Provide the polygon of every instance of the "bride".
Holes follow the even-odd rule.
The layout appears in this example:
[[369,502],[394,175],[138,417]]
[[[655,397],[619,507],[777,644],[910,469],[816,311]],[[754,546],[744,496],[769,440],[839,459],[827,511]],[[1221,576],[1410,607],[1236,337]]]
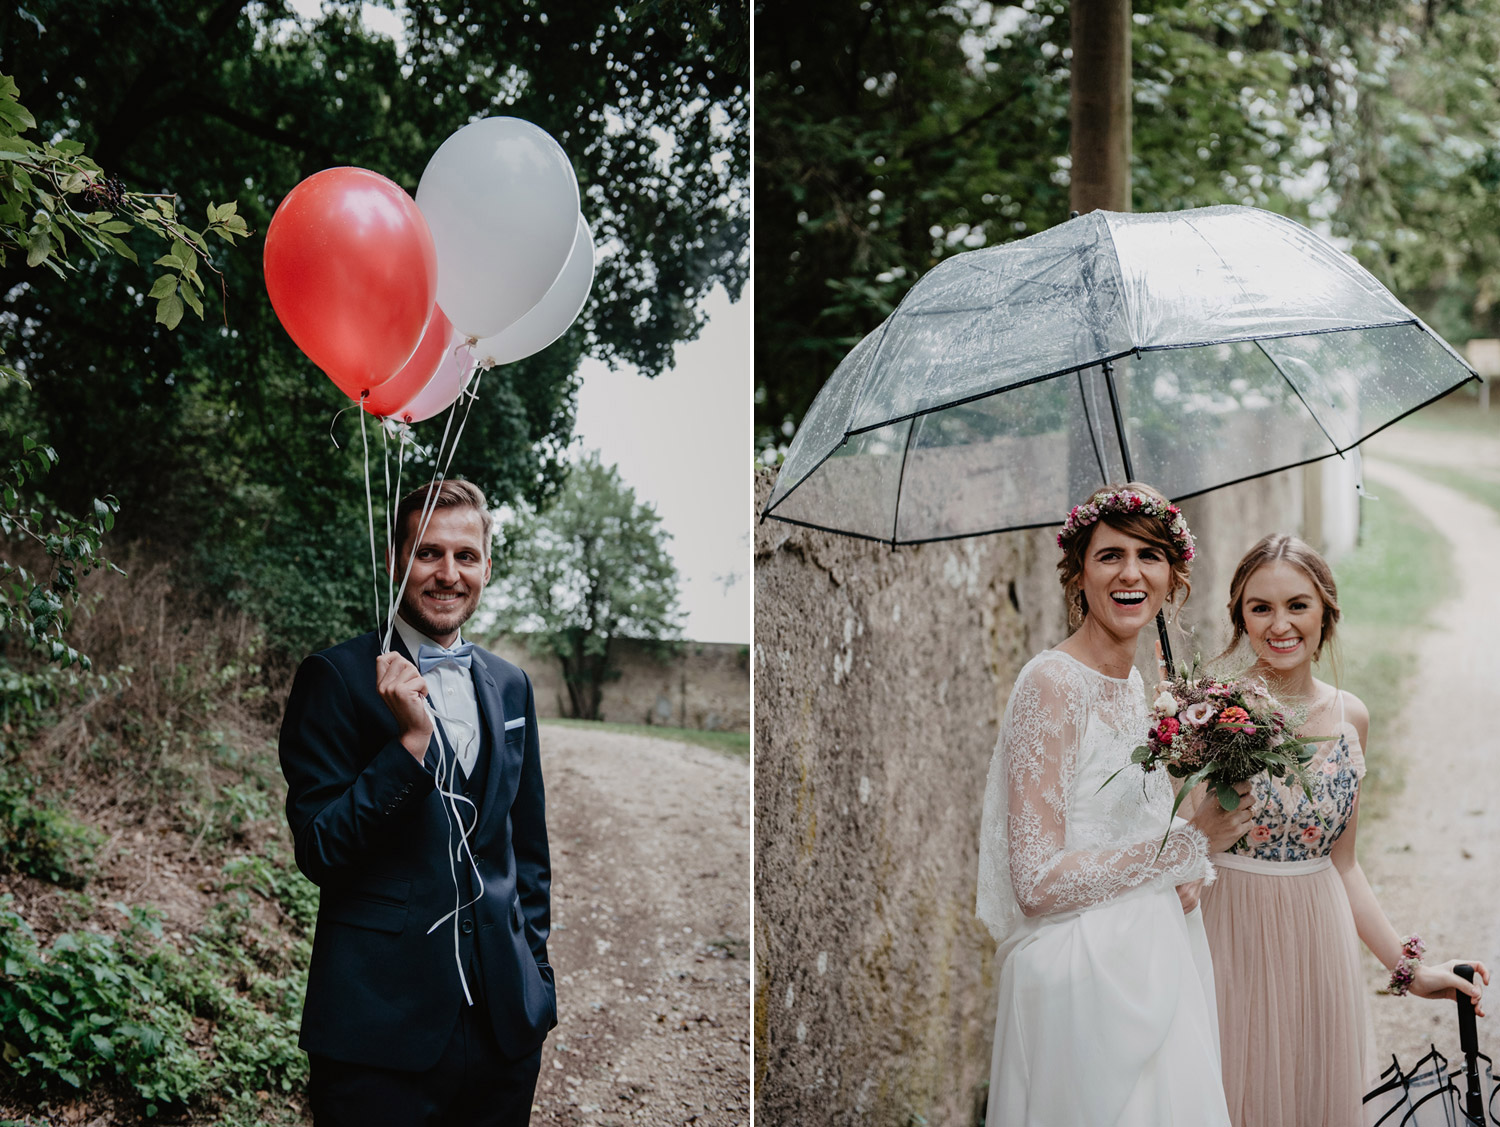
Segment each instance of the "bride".
[[1146,739],[1147,707],[1140,676],[1133,666],[1138,634],[1179,591],[1186,597],[1193,540],[1180,511],[1150,486],[1135,483],[1100,490],[1071,512],[1058,539],[1064,554],[1058,566],[1075,631],[1063,643],[1034,657],[1019,674],[1007,707],[986,790],[976,910],[998,940],[999,994],[987,1122],[995,1127],[1167,1127],[1226,1127],[1229,1123],[1220,1075],[1212,970],[1196,898],[1213,874],[1207,854],[1227,849],[1249,826],[1249,803],[1230,814],[1211,801],[1189,822],[1178,821],[1162,843],[1173,796],[1168,777],[1131,770],[1102,787]]

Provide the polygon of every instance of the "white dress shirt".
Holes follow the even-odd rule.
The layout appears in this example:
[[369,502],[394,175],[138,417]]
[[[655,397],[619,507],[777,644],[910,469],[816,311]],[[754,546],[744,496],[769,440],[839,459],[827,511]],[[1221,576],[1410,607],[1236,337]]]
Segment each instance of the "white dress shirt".
[[[442,663],[432,668],[424,675],[429,691],[428,699],[437,715],[450,745],[454,748],[466,776],[472,774],[479,752],[479,716],[476,694],[471,672],[451,663]],[[438,646],[438,644],[396,615],[396,628],[411,654],[414,662],[421,645]],[[453,645],[463,642],[461,635]]]

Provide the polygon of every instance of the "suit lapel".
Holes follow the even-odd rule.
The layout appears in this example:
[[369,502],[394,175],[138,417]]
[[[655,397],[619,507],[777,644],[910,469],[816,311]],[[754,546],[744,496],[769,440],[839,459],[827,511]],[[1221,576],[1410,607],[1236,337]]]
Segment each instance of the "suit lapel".
[[490,756],[486,777],[483,800],[480,806],[481,824],[487,821],[498,805],[496,798],[501,780],[505,773],[503,758],[506,748],[504,727],[506,719],[499,689],[483,657],[476,649],[471,670],[471,674],[475,687],[481,723],[488,729]]

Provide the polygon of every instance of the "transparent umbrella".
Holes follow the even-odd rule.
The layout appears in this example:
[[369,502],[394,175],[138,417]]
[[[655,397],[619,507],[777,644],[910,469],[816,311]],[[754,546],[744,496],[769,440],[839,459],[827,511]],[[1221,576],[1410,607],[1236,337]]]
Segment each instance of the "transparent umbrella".
[[820,392],[795,436],[763,516],[899,545],[1055,524],[1091,487],[1125,479],[1145,480],[1175,500],[1347,451],[1400,418],[1476,377],[1466,362],[1354,260],[1289,218],[1239,205],[1161,214],[1090,213],[1018,242],[949,257],[915,284],[895,311],[849,353]]
[[[1474,1008],[1468,996],[1460,993],[1457,998],[1462,1063],[1450,1069],[1448,1060],[1434,1047],[1408,1070],[1395,1058],[1382,1074],[1382,1083],[1364,1097],[1366,1122],[1378,1127],[1496,1127],[1500,1122],[1500,1086],[1495,1079],[1491,1059],[1479,1051]],[[1472,981],[1474,968],[1462,964],[1454,970]]]

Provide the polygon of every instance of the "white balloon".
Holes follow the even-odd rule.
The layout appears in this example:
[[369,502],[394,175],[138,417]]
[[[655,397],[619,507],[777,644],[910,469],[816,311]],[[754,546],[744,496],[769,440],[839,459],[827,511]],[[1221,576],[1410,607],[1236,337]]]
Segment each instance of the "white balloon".
[[517,321],[493,336],[480,340],[474,347],[474,353],[479,359],[501,364],[517,361],[542,350],[562,336],[578,317],[591,290],[595,266],[595,250],[590,228],[580,214],[573,248],[559,276],[543,298]]
[[519,319],[546,295],[566,263],[575,239],[579,214],[579,192],[573,169],[560,145],[542,129],[517,117],[492,117],[466,125],[446,139],[431,158],[420,180],[416,200],[430,227],[438,255],[437,301],[459,333],[476,338],[491,336]]

